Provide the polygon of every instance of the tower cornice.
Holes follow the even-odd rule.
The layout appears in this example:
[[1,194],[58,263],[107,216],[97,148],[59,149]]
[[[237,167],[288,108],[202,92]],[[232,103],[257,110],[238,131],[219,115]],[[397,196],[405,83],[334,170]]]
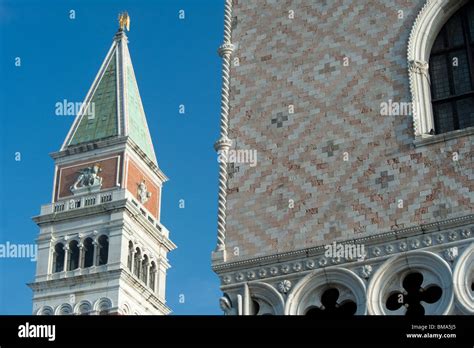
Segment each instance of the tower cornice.
[[[108,153],[112,153],[120,151],[124,151],[128,148],[135,153],[138,157],[150,170],[153,174],[157,176],[160,182],[163,183],[169,180],[167,176],[163,172],[156,163],[152,161],[130,137],[126,136],[121,136],[121,137],[106,139],[77,145],[66,148],[66,149],[55,152],[49,154],[58,164],[69,163],[79,160],[82,158],[90,158],[96,156],[101,156]],[[97,152],[95,154],[91,154],[92,150]]]

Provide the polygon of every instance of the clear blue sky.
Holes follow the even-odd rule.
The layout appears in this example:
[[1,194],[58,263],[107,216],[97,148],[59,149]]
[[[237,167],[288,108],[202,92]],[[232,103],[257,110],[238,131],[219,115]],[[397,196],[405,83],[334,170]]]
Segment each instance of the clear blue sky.
[[[170,231],[171,238],[179,248],[168,255],[172,266],[168,273],[167,302],[175,314],[220,314],[218,280],[210,268],[210,254],[216,242],[217,181],[217,164],[213,144],[218,137],[221,75],[221,61],[216,52],[222,40],[223,22],[223,0],[178,0],[136,1],[110,0],[52,1],[0,0],[0,243],[32,243],[40,230],[30,218],[39,214],[40,205],[50,203],[54,163],[48,154],[60,149],[74,116],[55,116],[55,103],[64,99],[81,102],[85,96],[110,46],[117,27],[117,14],[125,10],[130,13],[132,30],[128,34],[130,52],[160,167],[170,179],[164,186],[162,205],[162,222]],[[0,314],[32,314],[32,291],[25,285],[34,279],[35,263],[27,259],[0,259]],[[185,20],[178,19],[179,9],[185,10]],[[179,114],[179,104],[185,104],[186,114]],[[15,57],[21,57],[21,67],[15,67]],[[21,162],[15,162],[15,152],[21,152]],[[185,209],[179,209],[179,199],[185,199]],[[185,294],[185,304],[179,304],[179,294]],[[75,20],[69,18],[69,10],[75,10]]]

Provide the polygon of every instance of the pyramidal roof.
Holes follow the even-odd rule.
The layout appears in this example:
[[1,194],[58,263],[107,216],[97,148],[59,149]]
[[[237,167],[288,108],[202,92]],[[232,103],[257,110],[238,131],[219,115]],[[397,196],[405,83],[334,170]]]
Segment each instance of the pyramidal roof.
[[114,137],[128,136],[146,155],[153,163],[157,164],[156,158],[144,110],[140,96],[128,47],[127,37],[123,29],[118,30],[111,47],[89,91],[61,149],[64,150],[72,146],[101,140]]

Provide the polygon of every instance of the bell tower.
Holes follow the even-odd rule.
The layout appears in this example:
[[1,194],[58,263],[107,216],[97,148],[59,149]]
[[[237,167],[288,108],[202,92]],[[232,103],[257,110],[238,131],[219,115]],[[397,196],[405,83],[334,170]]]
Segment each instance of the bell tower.
[[55,162],[55,171],[51,203],[42,206],[40,215],[33,218],[40,228],[38,239],[38,257],[35,281],[29,285],[33,291],[33,313],[38,315],[89,314],[149,314],[158,315],[171,313],[165,302],[166,271],[170,267],[166,254],[177,247],[169,240],[169,232],[160,222],[162,185],[167,179],[158,166],[128,48],[126,32],[131,22],[127,13],[119,15],[119,27],[112,44],[71,128],[60,150],[51,154]]

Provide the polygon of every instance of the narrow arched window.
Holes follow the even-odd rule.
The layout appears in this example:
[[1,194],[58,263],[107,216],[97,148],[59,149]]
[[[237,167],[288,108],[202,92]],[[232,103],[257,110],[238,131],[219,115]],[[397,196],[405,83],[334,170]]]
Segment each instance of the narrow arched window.
[[78,313],[76,314],[85,315],[89,315],[92,310],[92,307],[90,302],[88,301],[82,301],[79,305],[77,311]]
[[60,272],[64,271],[64,259],[65,257],[64,244],[58,242],[55,246],[54,251],[54,255],[53,272]]
[[148,260],[148,256],[146,255],[144,255],[142,263],[141,279],[145,284],[147,283],[148,271],[148,267],[149,263]]
[[141,252],[139,248],[137,247],[135,252],[134,259],[134,273],[137,278],[140,278],[141,264]]
[[68,270],[74,270],[78,268],[79,266],[79,254],[80,254],[79,250],[78,241],[74,240],[69,243],[69,261]]
[[149,286],[153,292],[154,290],[155,292],[156,274],[156,266],[155,262],[152,261],[150,267],[149,282]]
[[111,300],[108,298],[104,298],[100,299],[97,305],[97,311],[98,315],[109,315],[111,310],[112,304]]
[[98,265],[103,265],[107,264],[108,260],[108,256],[109,242],[108,237],[104,235],[103,235],[99,237],[98,242],[99,252],[99,256]]
[[84,268],[90,267],[93,266],[94,251],[94,247],[92,238],[86,238],[84,241],[84,250],[83,248],[84,254]]
[[431,133],[438,134],[474,126],[474,4],[470,2],[453,15],[440,31],[432,47],[429,66],[430,70],[431,89],[434,124],[435,128]]
[[133,251],[134,253],[133,243],[131,240],[129,243],[129,249],[128,253],[127,266],[129,270],[132,270],[133,260]]

